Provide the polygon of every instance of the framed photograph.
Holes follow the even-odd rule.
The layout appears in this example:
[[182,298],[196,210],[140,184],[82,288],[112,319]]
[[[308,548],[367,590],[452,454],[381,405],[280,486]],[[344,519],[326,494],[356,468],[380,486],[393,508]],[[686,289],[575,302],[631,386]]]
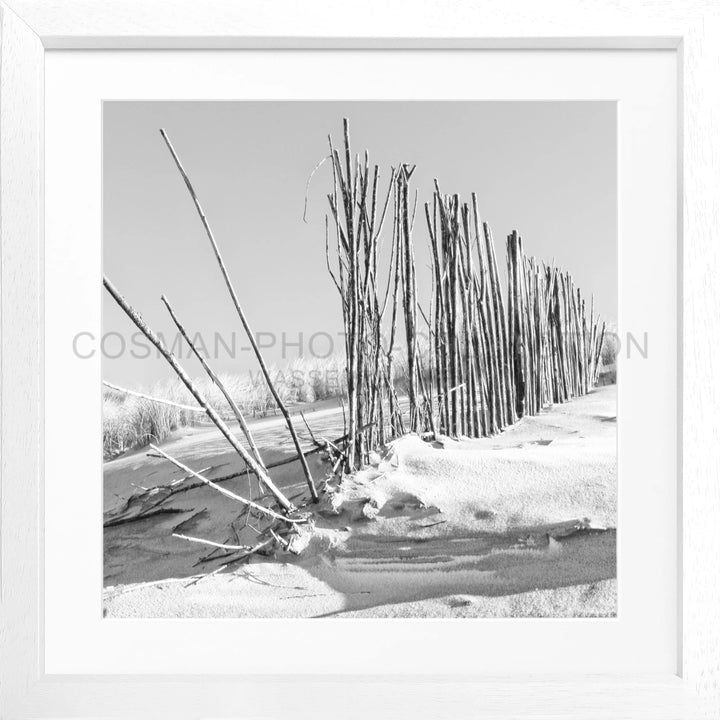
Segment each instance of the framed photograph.
[[372,24],[370,8],[177,2],[68,3],[2,3],[0,145],[2,272],[2,717],[370,717],[715,717],[720,711],[719,571],[717,441],[720,400],[714,382],[718,308],[719,93],[716,88],[720,12],[709,4],[619,8],[613,3],[550,2],[539,17],[531,3],[390,4]]

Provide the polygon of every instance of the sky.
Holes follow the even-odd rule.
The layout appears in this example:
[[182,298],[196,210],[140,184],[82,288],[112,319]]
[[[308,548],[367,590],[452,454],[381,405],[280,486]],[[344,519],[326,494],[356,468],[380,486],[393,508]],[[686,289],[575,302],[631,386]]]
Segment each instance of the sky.
[[[526,253],[569,270],[586,298],[594,294],[596,311],[607,321],[617,317],[617,160],[616,105],[612,102],[112,102],[103,103],[103,271],[152,328],[172,344],[177,333],[159,297],[165,293],[183,325],[208,353],[214,371],[243,373],[257,369],[197,212],[158,130],[165,128],[191,180],[211,226],[245,312],[268,362],[283,366],[298,357],[342,352],[340,302],[325,263],[325,217],[332,180],[329,162],[316,171],[309,186],[307,221],[303,221],[306,185],[313,169],[327,153],[329,133],[338,147],[342,141],[342,118],[349,118],[353,152],[369,150],[371,163],[380,165],[381,186],[387,187],[391,165],[417,164],[411,186],[419,191],[419,207],[431,200],[434,177],[443,192],[458,193],[470,203],[470,192],[477,193],[481,218],[492,227],[500,267],[504,266],[506,236],[514,229],[521,233]],[[130,388],[144,388],[173,375],[171,368],[139,339],[131,322],[106,293],[103,304],[103,379]],[[419,300],[426,305],[431,280],[427,229],[420,211],[414,230]],[[190,375],[202,375],[198,362],[182,359]]]

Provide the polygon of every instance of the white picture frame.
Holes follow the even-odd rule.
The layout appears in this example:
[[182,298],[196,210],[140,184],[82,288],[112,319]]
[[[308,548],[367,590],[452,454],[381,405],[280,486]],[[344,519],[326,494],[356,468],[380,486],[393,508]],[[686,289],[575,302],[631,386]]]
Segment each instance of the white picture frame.
[[[0,717],[250,717],[342,715],[346,717],[455,717],[488,715],[494,717],[661,718],[716,716],[720,710],[720,568],[720,538],[714,526],[720,514],[719,454],[720,396],[712,381],[715,374],[713,349],[720,346],[718,275],[720,219],[720,89],[720,9],[710,3],[673,0],[658,4],[550,0],[541,6],[525,0],[497,3],[459,0],[448,7],[430,2],[310,4],[302,8],[288,0],[265,4],[257,0],[236,5],[214,0],[205,3],[119,0],[102,4],[70,0],[62,2],[2,2],[0,49],[0,201],[2,256],[1,320],[2,498],[2,658]],[[682,305],[678,310],[682,330],[679,450],[682,602],[680,671],[678,675],[570,678],[554,675],[479,678],[475,676],[378,677],[373,675],[324,677],[307,674],[242,678],[227,676],[47,676],[43,668],[42,563],[43,371],[43,182],[44,54],[47,49],[218,48],[342,48],[615,49],[668,48],[679,54],[680,79],[679,269]]]

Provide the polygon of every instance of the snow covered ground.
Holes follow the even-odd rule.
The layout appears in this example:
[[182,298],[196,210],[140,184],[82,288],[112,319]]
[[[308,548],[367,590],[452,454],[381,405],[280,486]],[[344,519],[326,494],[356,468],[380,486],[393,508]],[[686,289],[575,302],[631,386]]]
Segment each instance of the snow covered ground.
[[[209,575],[214,566],[192,569],[191,554],[200,552],[168,537],[169,524],[188,516],[208,527],[226,522],[227,507],[205,487],[191,501],[189,495],[167,513],[135,523],[106,529],[105,613],[113,617],[539,617],[612,616],[616,614],[616,520],[617,514],[616,387],[600,387],[584,397],[523,420],[496,437],[478,440],[444,438],[430,444],[410,435],[395,442],[385,455],[333,494],[316,513],[314,526],[297,539],[306,546],[298,557],[262,558]],[[106,465],[105,488],[120,498],[130,477],[144,476],[146,484],[157,471],[138,455]],[[194,435],[183,440],[195,467],[217,465],[217,456],[209,452],[209,443]],[[288,465],[285,487],[292,487]]]

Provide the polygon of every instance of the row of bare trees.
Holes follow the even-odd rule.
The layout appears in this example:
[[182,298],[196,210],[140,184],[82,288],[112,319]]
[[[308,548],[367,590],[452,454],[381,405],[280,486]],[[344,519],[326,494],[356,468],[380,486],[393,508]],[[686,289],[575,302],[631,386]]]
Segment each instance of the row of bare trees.
[[[370,170],[368,154],[352,156],[347,118],[343,123],[343,147],[339,152],[329,140],[334,185],[328,198],[335,235],[335,258],[330,252],[326,221],[326,251],[328,267],[341,298],[346,338],[349,436],[357,438],[347,458],[348,469],[360,466],[374,447],[407,431],[477,437],[495,434],[521,417],[538,413],[543,407],[587,393],[596,382],[604,331],[591,303],[588,315],[584,299],[569,274],[527,256],[516,231],[507,238],[507,285],[504,293],[489,224],[480,221],[475,193],[469,204],[456,195],[443,195],[436,181],[431,203],[425,203],[424,210],[432,258],[432,290],[427,314],[418,300],[413,236],[418,196],[409,186],[415,168],[404,164],[392,169],[382,203],[379,199],[379,166]],[[391,215],[392,235],[388,276],[380,282],[378,251],[387,214]],[[397,394],[395,364],[403,356],[403,404]],[[402,353],[398,339],[400,328],[405,338]]]

